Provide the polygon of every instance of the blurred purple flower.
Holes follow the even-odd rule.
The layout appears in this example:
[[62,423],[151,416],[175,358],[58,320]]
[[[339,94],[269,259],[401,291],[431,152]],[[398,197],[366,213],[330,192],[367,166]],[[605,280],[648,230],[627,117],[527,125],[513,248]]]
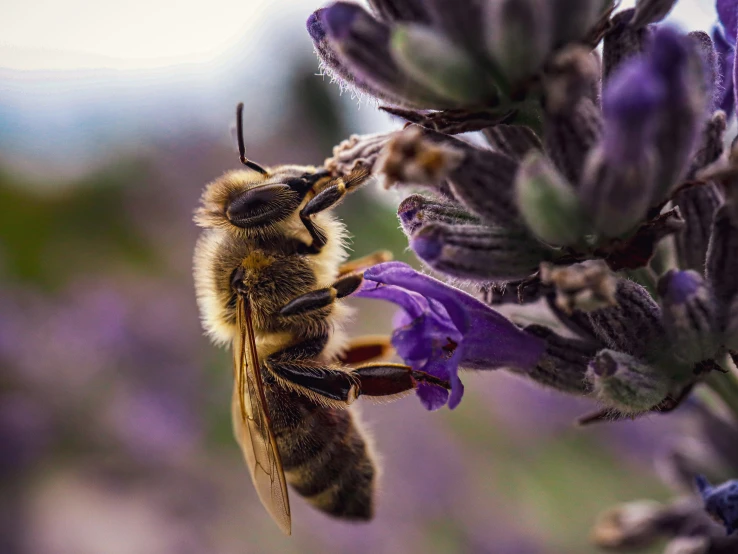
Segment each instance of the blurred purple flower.
[[44,408],[43,404],[20,392],[4,392],[0,398],[0,438],[3,454],[0,458],[0,478],[26,468],[41,458],[45,453],[46,448],[50,445],[52,436],[50,416]]
[[736,40],[736,32],[738,25],[738,3],[734,0],[717,0],[716,5],[717,14],[724,31],[724,35],[730,43],[735,44]]
[[365,281],[357,296],[387,300],[399,305],[404,311],[397,319],[392,341],[399,355],[416,370],[421,370],[450,382],[452,387],[450,397],[448,392],[438,387],[420,384],[417,391],[423,405],[430,410],[438,409],[448,402],[449,408],[454,409],[461,400],[464,389],[458,375],[458,368],[479,369],[494,369],[504,367],[514,367],[523,370],[533,368],[545,350],[545,342],[524,332],[503,316],[466,293],[416,271],[404,263],[390,262],[372,267],[364,273]]
[[738,530],[738,479],[734,479],[713,487],[703,475],[697,475],[696,481],[700,494],[704,501],[706,511],[712,516],[720,520],[725,527],[728,535],[732,534]]
[[720,82],[721,86],[717,92],[716,97],[716,107],[724,111],[727,117],[731,116],[733,112],[735,104],[733,71],[735,55],[735,44],[728,41],[720,28],[716,26],[713,30],[712,34],[712,38],[718,58],[718,67],[721,80]]

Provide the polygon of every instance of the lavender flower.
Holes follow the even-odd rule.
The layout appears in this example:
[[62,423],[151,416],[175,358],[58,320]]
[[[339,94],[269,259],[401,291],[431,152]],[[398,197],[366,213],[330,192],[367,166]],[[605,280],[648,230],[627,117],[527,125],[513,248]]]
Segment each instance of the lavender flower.
[[735,106],[734,83],[733,71],[735,56],[735,41],[731,42],[726,38],[723,30],[716,26],[712,32],[712,39],[716,48],[718,69],[721,78],[720,85],[716,90],[715,107],[724,111],[728,116],[732,115]]
[[399,355],[416,370],[421,370],[451,382],[452,387],[450,397],[446,390],[421,383],[418,389],[418,395],[426,408],[430,410],[438,409],[448,402],[449,408],[454,409],[461,400],[464,388],[458,376],[458,368],[479,369],[495,369],[503,367],[514,367],[522,371],[534,367],[546,348],[543,341],[519,329],[502,315],[465,293],[423,274],[400,262],[388,262],[372,267],[364,273],[365,283],[356,294],[361,297],[387,300],[399,305],[404,311],[397,320],[392,342]]
[[[458,405],[462,390],[457,369],[506,367],[540,385],[599,401],[603,410],[582,420],[589,422],[671,411],[690,402],[690,391],[708,385],[734,414],[738,414],[738,379],[725,359],[738,360],[738,257],[738,147],[726,156],[722,149],[734,108],[735,52],[738,2],[718,0],[719,25],[711,37],[698,31],[687,34],[661,23],[676,0],[638,0],[634,8],[615,13],[612,3],[581,0],[530,0],[446,3],[435,0],[373,0],[374,15],[343,1],[316,12],[307,22],[322,64],[343,83],[393,105],[384,110],[412,124],[392,136],[360,138],[330,161],[337,167],[369,166],[389,187],[422,186],[423,194],[411,194],[399,206],[398,215],[412,251],[432,270],[477,288],[487,304],[519,303],[521,316],[536,322],[521,329],[465,294],[397,263],[369,269],[361,295],[389,300],[404,307],[392,340],[405,362],[452,382],[452,393],[423,387],[418,393],[427,408]],[[648,544],[661,534],[673,539],[667,551],[731,552],[737,542],[720,534],[694,496],[684,502],[619,510],[595,538],[603,547]],[[480,131],[490,148],[454,135]],[[525,356],[508,348],[531,343]],[[602,65],[592,51],[603,40]],[[734,420],[723,426],[736,432]]]

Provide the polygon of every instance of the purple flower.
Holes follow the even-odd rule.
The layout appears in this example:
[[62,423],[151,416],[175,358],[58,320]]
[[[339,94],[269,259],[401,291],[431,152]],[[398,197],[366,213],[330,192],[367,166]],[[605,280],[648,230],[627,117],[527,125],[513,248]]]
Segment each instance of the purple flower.
[[717,0],[716,5],[717,14],[724,31],[724,36],[729,40],[727,41],[734,44],[736,41],[736,32],[738,25],[738,3],[734,0]]
[[704,476],[698,474],[696,481],[700,494],[703,499],[706,511],[712,516],[722,522],[726,529],[727,534],[730,535],[738,530],[738,479],[731,480],[714,487],[713,488]]
[[524,370],[532,369],[544,353],[545,342],[521,330],[503,316],[466,293],[416,271],[406,264],[398,262],[388,262],[372,267],[364,273],[365,282],[357,293],[359,297],[382,299],[398,304],[404,311],[398,316],[392,342],[398,353],[413,368],[449,381],[451,385],[451,394],[438,387],[420,383],[417,391],[423,405],[430,410],[438,409],[448,402],[449,408],[454,409],[460,402],[464,389],[458,375],[458,368],[477,369],[493,369],[508,367]]
[[717,65],[720,77],[719,82],[715,97],[715,108],[723,110],[728,118],[733,112],[735,102],[733,73],[735,53],[734,48],[735,45],[727,40],[720,28],[716,26],[713,28],[712,37],[718,59]]
[[617,162],[624,161],[632,157],[638,157],[652,148],[654,128],[659,112],[657,111],[665,96],[665,83],[654,72],[648,60],[638,59],[626,65],[613,76],[603,94],[603,111],[606,123],[605,132],[606,152]]

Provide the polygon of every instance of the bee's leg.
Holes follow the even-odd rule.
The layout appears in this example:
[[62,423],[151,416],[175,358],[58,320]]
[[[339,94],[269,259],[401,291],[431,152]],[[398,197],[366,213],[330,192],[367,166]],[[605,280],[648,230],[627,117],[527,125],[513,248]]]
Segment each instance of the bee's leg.
[[351,375],[358,377],[361,396],[384,397],[398,394],[415,389],[421,382],[441,387],[450,390],[450,383],[425,372],[414,370],[408,366],[400,364],[377,363],[360,366],[352,371]]
[[375,397],[389,397],[413,390],[422,382],[450,389],[448,382],[421,371],[416,371],[407,365],[386,363],[368,364],[348,372],[325,365],[316,365],[307,360],[298,360],[280,359],[279,353],[269,357],[266,365],[268,369],[277,379],[287,383],[287,387],[310,396],[316,395],[326,399],[351,404],[359,395]]
[[363,276],[360,274],[352,274],[340,278],[330,287],[320,289],[306,293],[295,298],[286,304],[279,312],[281,316],[290,316],[304,313],[320,309],[330,305],[338,298],[342,298],[351,294],[357,290],[363,281]]
[[391,252],[387,250],[379,250],[366,256],[342,264],[339,268],[339,276],[343,276],[358,271],[362,271],[374,265],[392,260],[393,256]]
[[327,186],[306,203],[300,213],[300,218],[310,234],[312,239],[312,244],[307,247],[307,253],[318,254],[326,242],[326,237],[319,228],[317,228],[310,218],[312,215],[336,206],[343,198],[347,193],[357,188],[366,182],[370,175],[367,170],[360,170],[341,178],[336,179],[334,184]]
[[354,366],[359,364],[382,359],[389,357],[393,350],[389,336],[366,336],[351,340],[347,349],[339,358],[340,363]]
[[265,366],[270,373],[287,387],[320,400],[320,398],[349,404],[361,395],[376,397],[385,397],[399,394],[415,389],[419,383],[426,383],[450,389],[449,383],[424,372],[414,370],[407,365],[386,363],[367,364],[348,371],[325,364],[316,363],[315,358],[323,351],[328,339],[327,334],[295,345],[270,355],[266,360]]

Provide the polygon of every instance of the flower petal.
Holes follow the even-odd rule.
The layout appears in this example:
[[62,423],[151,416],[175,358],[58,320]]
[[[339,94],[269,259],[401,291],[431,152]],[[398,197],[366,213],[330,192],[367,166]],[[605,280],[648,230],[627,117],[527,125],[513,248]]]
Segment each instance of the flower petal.
[[419,273],[406,264],[399,262],[388,262],[372,267],[364,273],[365,279],[399,286],[436,300],[444,307],[456,327],[464,336],[464,344],[461,349],[462,353],[461,366],[464,358],[475,360],[474,367],[484,367],[488,369],[512,366],[523,369],[534,366],[545,350],[545,342],[522,331],[506,318],[470,295],[429,276]]
[[448,403],[449,392],[444,388],[424,383],[419,383],[416,393],[420,399],[422,404],[427,410],[432,411],[439,409]]
[[725,32],[725,35],[731,43],[735,43],[736,39],[736,33],[738,25],[738,4],[733,0],[717,0],[716,5],[717,14]]

